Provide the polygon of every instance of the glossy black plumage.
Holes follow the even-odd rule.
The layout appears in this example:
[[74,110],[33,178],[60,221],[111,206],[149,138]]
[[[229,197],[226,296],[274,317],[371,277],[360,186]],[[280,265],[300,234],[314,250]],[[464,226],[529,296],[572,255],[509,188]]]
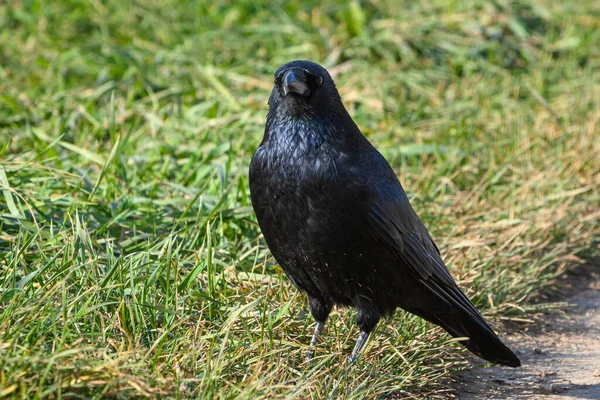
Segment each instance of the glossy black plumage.
[[352,355],[357,356],[368,334],[374,329],[381,317],[392,315],[398,306],[442,327],[454,337],[470,337],[461,343],[478,356],[493,362],[511,366],[520,366],[519,359],[503,344],[451,277],[430,235],[412,208],[404,191],[389,164],[362,134],[344,107],[332,79],[324,68],[309,61],[294,61],[279,68],[275,75],[275,85],[269,100],[269,111],[263,140],[253,156],[249,173],[252,202],[260,226],[271,252],[295,286],[308,294],[311,312],[318,323],[316,337],[334,305],[350,306],[358,309],[357,323],[361,330],[361,343]]

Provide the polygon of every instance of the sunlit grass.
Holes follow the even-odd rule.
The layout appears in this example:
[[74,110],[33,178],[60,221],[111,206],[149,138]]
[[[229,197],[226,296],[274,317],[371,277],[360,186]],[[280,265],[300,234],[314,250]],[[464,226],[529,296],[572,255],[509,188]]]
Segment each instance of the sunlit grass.
[[449,372],[473,361],[447,335],[418,318],[402,312],[380,325],[357,364],[344,363],[358,335],[352,310],[334,311],[315,360],[307,365],[303,359],[312,331],[307,305],[274,262],[262,240],[248,199],[247,168],[252,152],[261,140],[273,71],[286,61],[304,57],[324,64],[334,75],[341,94],[356,122],[397,171],[411,199],[460,284],[501,333],[503,320],[526,323],[531,302],[557,275],[591,253],[599,230],[600,142],[600,10],[595,2],[441,2],[334,2],[327,6],[317,2],[164,2],[15,2],[0,8],[0,396],[31,398],[77,396],[82,398],[117,397],[364,399],[389,395],[400,398],[444,397],[444,382]]

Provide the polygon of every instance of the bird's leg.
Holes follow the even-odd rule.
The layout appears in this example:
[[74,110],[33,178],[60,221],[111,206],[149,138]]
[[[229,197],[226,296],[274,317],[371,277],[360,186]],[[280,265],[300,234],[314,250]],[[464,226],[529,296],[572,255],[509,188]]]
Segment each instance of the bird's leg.
[[314,333],[311,340],[309,350],[305,358],[308,362],[314,355],[315,349],[318,342],[319,338],[323,331],[325,326],[325,323],[330,313],[332,308],[331,304],[318,298],[309,296],[309,304],[312,316],[317,322]]
[[361,331],[359,335],[359,337],[351,354],[349,360],[351,363],[355,361],[359,356],[361,351],[365,344],[370,334],[366,332],[362,331]]
[[325,326],[325,322],[317,322],[316,325],[310,344],[310,347],[305,358],[306,362],[307,361],[311,360],[314,355],[315,349],[317,345],[319,338],[323,331]]
[[360,329],[359,337],[351,354],[349,360],[351,363],[357,360],[371,332],[373,331],[380,319],[380,315],[371,304],[361,304],[361,307],[358,312],[357,319],[357,324]]

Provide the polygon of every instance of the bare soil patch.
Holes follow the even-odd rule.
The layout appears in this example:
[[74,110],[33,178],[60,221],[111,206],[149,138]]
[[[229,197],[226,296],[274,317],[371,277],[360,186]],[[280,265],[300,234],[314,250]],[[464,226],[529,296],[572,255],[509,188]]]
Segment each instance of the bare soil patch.
[[456,391],[453,397],[465,400],[486,399],[534,399],[553,400],[586,399],[600,399],[600,265],[591,266],[587,265],[567,275],[566,288],[562,293],[564,304],[558,312],[545,315],[535,325],[503,337],[516,352],[522,360],[523,366],[515,369],[504,367],[478,368],[466,370],[456,374],[453,386]]

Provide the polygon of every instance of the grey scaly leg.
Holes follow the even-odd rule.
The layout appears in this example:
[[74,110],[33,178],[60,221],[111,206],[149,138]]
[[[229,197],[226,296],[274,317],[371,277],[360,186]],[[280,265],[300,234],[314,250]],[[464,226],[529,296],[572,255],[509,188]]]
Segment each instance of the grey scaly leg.
[[317,322],[314,333],[311,340],[310,344],[310,348],[305,358],[306,361],[310,360],[313,356],[315,351],[315,348],[318,343],[319,338],[323,331],[325,326],[325,323],[332,309],[332,305],[326,301],[322,300],[317,297],[313,297],[309,296],[309,304],[312,316]]
[[351,363],[355,361],[359,356],[364,346],[367,341],[370,334],[370,333],[363,331],[361,331],[359,335],[358,339],[352,352],[349,360]]
[[349,360],[351,363],[357,360],[370,334],[375,328],[380,319],[380,315],[370,302],[364,302],[360,305],[357,317],[357,324],[360,330],[359,337],[351,354]]
[[325,324],[324,322],[317,322],[316,325],[315,330],[310,343],[310,347],[306,356],[305,359],[307,361],[311,360],[314,355],[315,349],[318,343],[319,338],[324,330]]

